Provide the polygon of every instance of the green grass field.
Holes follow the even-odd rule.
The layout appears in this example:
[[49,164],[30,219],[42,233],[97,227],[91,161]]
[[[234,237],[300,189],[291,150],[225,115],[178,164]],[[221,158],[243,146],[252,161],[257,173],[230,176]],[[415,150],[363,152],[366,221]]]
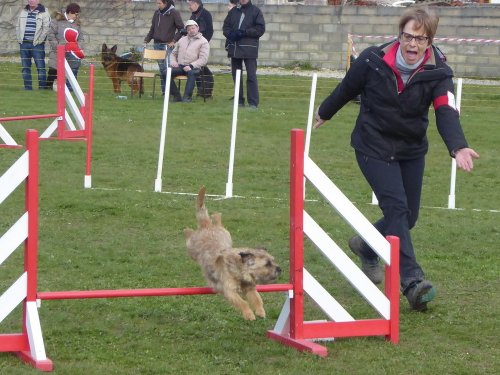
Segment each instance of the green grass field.
[[[279,292],[262,295],[269,317],[248,323],[218,295],[139,298],[44,301],[39,311],[47,354],[54,362],[55,374],[156,374],[498,374],[500,370],[498,341],[500,209],[499,175],[500,115],[500,86],[464,85],[462,103],[462,123],[469,142],[481,155],[472,173],[457,172],[456,210],[446,209],[449,191],[450,158],[432,122],[429,132],[431,146],[427,159],[421,215],[413,236],[419,260],[439,294],[427,313],[411,313],[403,296],[401,303],[400,343],[394,346],[380,337],[340,339],[326,344],[329,352],[327,359],[301,353],[266,338],[266,331],[273,328],[286,296]],[[83,189],[85,146],[83,142],[44,141],[40,144],[39,291],[204,286],[204,281],[198,266],[187,256],[182,231],[187,226],[194,226],[194,195],[201,185],[206,185],[208,194],[225,195],[232,119],[232,83],[228,74],[216,74],[213,100],[170,104],[163,170],[163,193],[153,192],[157,168],[163,100],[146,98],[117,100],[100,66],[96,68],[92,189]],[[207,205],[211,211],[220,211],[236,245],[265,245],[285,271],[279,282],[288,282],[289,149],[291,128],[306,128],[311,77],[261,75],[260,79],[261,103],[257,111],[239,110],[233,185],[234,199],[208,198]],[[370,204],[371,193],[357,167],[348,140],[359,106],[350,103],[329,123],[312,134],[310,156],[371,221],[378,218],[380,209]],[[0,117],[56,112],[54,92],[23,91],[19,65],[4,63],[0,65]],[[305,266],[354,317],[361,318],[374,317],[373,311],[308,240],[305,241]],[[310,186],[306,185],[306,209],[343,249],[353,232]],[[0,206],[0,234],[4,233],[23,212],[24,192],[21,187]],[[21,247],[0,268],[0,295],[21,274],[23,252]],[[0,353],[0,374],[12,375],[37,373],[9,353]],[[17,141],[23,143],[26,128],[45,130],[50,120],[2,123]],[[0,333],[19,332],[22,312],[17,309],[0,324]],[[21,155],[22,150],[0,149],[0,175]],[[319,77],[316,105],[333,89],[337,80]],[[306,301],[306,320],[325,319],[323,314],[311,301]],[[83,67],[78,80],[87,88],[88,70]]]

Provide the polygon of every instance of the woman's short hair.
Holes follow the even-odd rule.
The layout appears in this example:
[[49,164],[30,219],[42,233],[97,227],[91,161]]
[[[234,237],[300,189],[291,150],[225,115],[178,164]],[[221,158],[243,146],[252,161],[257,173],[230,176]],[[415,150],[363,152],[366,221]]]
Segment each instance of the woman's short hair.
[[71,13],[76,14],[80,13],[81,9],[79,5],[76,3],[70,3],[66,8],[66,12],[67,14]]
[[403,32],[404,28],[409,21],[414,20],[415,22],[415,27],[419,28],[423,27],[427,37],[429,37],[429,44],[431,44],[436,33],[439,21],[439,17],[435,13],[431,11],[426,7],[412,7],[402,15],[399,24],[399,31],[400,35]]

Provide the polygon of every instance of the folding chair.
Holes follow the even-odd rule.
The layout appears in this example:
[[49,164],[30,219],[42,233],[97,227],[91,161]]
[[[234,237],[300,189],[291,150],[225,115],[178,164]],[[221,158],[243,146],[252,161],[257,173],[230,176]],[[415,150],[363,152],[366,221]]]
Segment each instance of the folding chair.
[[[148,49],[144,48],[141,65],[144,70],[144,60],[166,60],[166,50],[162,50]],[[134,78],[144,79],[145,78],[153,78],[153,89],[152,98],[155,99],[155,94],[156,78],[162,75],[158,72],[135,72]],[[139,97],[141,97],[141,93],[139,93]]]

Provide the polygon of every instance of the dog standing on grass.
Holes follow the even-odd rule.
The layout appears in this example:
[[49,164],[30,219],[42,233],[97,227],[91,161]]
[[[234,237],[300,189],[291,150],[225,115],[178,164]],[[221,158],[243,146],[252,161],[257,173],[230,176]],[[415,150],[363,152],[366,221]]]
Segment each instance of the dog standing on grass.
[[209,215],[204,203],[205,197],[205,187],[201,187],[196,201],[196,217],[198,226],[196,230],[188,228],[184,230],[188,254],[200,265],[209,286],[219,293],[223,294],[228,301],[236,308],[241,311],[245,320],[255,320],[255,315],[265,318],[266,314],[263,305],[262,299],[256,289],[256,284],[266,284],[275,281],[281,273],[281,268],[274,262],[274,258],[263,248],[233,248],[231,235],[222,225],[220,212]]
[[144,93],[142,81],[142,78],[138,79],[134,77],[135,72],[143,72],[143,68],[138,63],[116,55],[117,45],[115,45],[111,48],[108,48],[104,42],[102,46],[101,57],[102,63],[109,78],[112,80],[114,92],[120,95],[121,91],[121,82],[126,81],[131,89],[133,94]]

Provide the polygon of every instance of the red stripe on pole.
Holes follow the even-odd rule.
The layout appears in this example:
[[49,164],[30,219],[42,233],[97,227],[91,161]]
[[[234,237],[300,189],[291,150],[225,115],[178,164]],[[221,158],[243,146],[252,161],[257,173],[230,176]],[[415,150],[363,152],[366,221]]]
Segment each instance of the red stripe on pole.
[[[193,295],[210,294],[214,294],[213,289],[206,287],[187,287],[185,288],[157,288],[135,289],[100,290],[74,291],[39,292],[36,298],[43,300],[83,299],[100,298],[142,297],[161,296]],[[269,285],[260,285],[256,287],[259,292],[284,292],[292,289],[292,284],[271,284]]]
[[91,63],[89,73],[89,92],[87,97],[85,98],[89,100],[85,104],[87,109],[86,114],[87,114],[86,121],[86,129],[85,127],[87,142],[87,148],[86,171],[86,176],[91,176],[92,145],[92,132],[93,122],[92,124],[93,116],[93,112],[94,90],[94,79],[95,67]]
[[40,115],[28,115],[24,116],[8,117],[0,118],[0,122],[16,121],[27,120],[45,119],[48,118],[55,118],[59,117],[59,114],[42,114]]
[[37,289],[37,255],[38,233],[38,164],[39,152],[38,131],[30,129],[26,131],[27,152],[29,152],[28,172],[28,176],[26,180],[25,201],[25,208],[28,213],[28,236],[25,242],[25,251],[24,255],[25,263],[24,267],[27,274],[27,296],[26,301],[35,301]]
[[390,242],[391,258],[391,265],[386,268],[386,286],[385,293],[390,302],[389,332],[386,336],[386,339],[391,341],[394,345],[399,342],[399,317],[400,307],[399,286],[400,282],[399,273],[400,249],[400,241],[398,237],[394,236],[387,236],[386,239]]
[[65,86],[65,46],[60,44],[57,48],[57,111],[62,118],[63,119],[58,120],[58,125],[57,138],[62,138],[64,130],[66,125],[65,120]]
[[290,187],[290,266],[291,284],[294,285],[294,294],[290,301],[290,338],[299,339],[303,338],[303,300],[304,296],[303,283],[303,208],[304,186],[304,131],[299,129],[292,129],[291,134]]

